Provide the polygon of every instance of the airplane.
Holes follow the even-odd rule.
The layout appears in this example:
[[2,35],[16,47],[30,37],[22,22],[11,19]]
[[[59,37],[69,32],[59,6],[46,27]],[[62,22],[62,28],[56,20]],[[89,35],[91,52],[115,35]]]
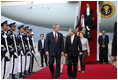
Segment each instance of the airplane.
[[[79,16],[78,16],[80,13],[81,1],[63,1],[47,2],[43,1],[45,2],[22,1],[2,1],[1,8],[1,12],[2,16],[4,16],[11,19],[21,22],[25,24],[29,24],[39,26],[41,27],[52,28],[52,25],[55,24],[59,24],[60,26],[60,30],[65,34],[67,34],[68,29],[72,27],[75,27],[77,23],[77,15],[79,20]],[[111,1],[114,5],[115,6],[115,10],[116,10],[113,16],[109,18],[104,18],[100,17],[100,21],[98,22],[103,22],[99,24],[100,27],[108,32],[112,32],[114,27],[113,28],[113,24],[117,21],[117,2],[113,1]],[[104,2],[105,1],[99,1],[97,5],[99,6],[100,4]]]
[[[1,8],[1,15],[13,20],[26,24],[33,25],[45,28],[47,28],[51,29],[54,24],[59,24],[60,26],[60,31],[65,37],[67,33],[68,35],[68,29],[71,28],[75,28],[76,25],[78,21],[77,21],[80,17],[81,1],[64,1],[46,2],[42,0],[41,1],[43,2],[37,1],[38,2],[28,1],[2,1]],[[97,1],[97,14],[98,20],[97,18],[98,23],[97,26],[98,34],[103,29],[107,32],[111,32],[113,33],[114,26],[113,26],[114,24],[117,20],[117,2],[115,1],[110,1],[115,8],[114,9],[115,11],[113,15],[109,17],[106,18],[101,16],[99,11],[101,3],[102,4],[104,4],[105,1]],[[99,60],[98,56],[99,54],[98,48],[97,50],[97,60]],[[108,8],[107,7],[105,14],[108,10],[112,10]]]

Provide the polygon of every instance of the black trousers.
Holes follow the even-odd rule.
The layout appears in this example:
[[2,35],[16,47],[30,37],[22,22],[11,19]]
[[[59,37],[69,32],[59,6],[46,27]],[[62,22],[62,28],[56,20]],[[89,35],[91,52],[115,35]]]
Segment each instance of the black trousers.
[[103,61],[107,63],[108,63],[108,54],[106,50],[107,49],[102,48],[99,54],[99,57],[100,63],[103,63]]
[[85,71],[85,66],[86,62],[85,62],[87,54],[87,51],[83,51],[82,54],[81,56],[80,54],[80,58],[81,70],[84,71]]
[[56,61],[56,72],[55,77],[58,78],[59,78],[60,74],[60,64],[61,56],[49,56],[49,68],[52,75],[54,75],[55,71],[54,67],[53,63],[54,65],[54,58]]
[[88,25],[91,31],[92,31],[92,17],[90,16],[88,16],[86,17]]
[[33,72],[33,68],[34,62],[34,55],[33,53],[30,57],[30,61],[31,59],[30,63],[29,72]]
[[31,73],[33,71],[34,59],[34,55],[32,55],[32,59],[31,63],[32,61],[31,68]]
[[6,67],[6,60],[4,58],[4,70],[2,79],[6,78],[5,77]]
[[43,67],[44,58],[45,60],[46,66],[47,64],[47,57],[43,48],[40,53],[41,55],[41,64]]
[[[77,67],[78,61],[78,57],[74,57],[73,55],[69,56],[68,57],[68,76],[71,76],[76,77],[77,75]],[[72,63],[73,65],[73,72],[72,69]]]

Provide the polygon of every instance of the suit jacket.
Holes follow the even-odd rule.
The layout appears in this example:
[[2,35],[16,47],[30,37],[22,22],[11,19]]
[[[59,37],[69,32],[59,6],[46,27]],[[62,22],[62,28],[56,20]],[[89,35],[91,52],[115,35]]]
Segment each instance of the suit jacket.
[[[42,49],[42,43],[40,39],[38,42],[38,51],[41,51]],[[45,45],[46,41],[44,38],[44,48],[45,50]]]
[[[69,58],[72,54],[74,57],[77,57],[79,52],[80,51],[81,53],[82,51],[82,46],[81,42],[80,37],[79,37],[75,35],[74,37],[73,44],[71,44],[71,36],[68,36],[66,39],[65,52],[66,54],[67,52],[68,56]],[[80,50],[79,50],[78,52],[78,46]]]
[[102,38],[102,36],[99,36],[98,42],[100,46],[100,51],[102,51],[103,47],[102,49],[103,42],[104,41],[104,42],[105,48],[103,48],[107,51],[104,52],[108,53],[108,48],[109,40],[109,36],[105,35],[105,37],[103,41],[103,36]]
[[[90,6],[90,16],[93,17],[94,17],[93,12],[93,10]],[[87,10],[86,9],[88,8],[85,8],[84,13],[85,18],[87,18]]]
[[[79,30],[82,31],[81,22],[81,18],[80,18],[77,25],[76,24],[76,29],[79,25]],[[88,24],[87,20],[84,18],[84,24],[85,22],[84,26],[85,24],[85,29]]]
[[55,39],[53,33],[54,32],[51,32],[47,34],[46,39],[46,44],[45,51],[48,51],[49,52],[49,56],[61,56],[61,52],[64,52],[64,44],[63,35],[62,34],[58,32],[57,34],[58,34],[57,42],[56,44]]
[[112,56],[117,56],[117,22],[115,22],[114,28],[114,32],[112,44]]

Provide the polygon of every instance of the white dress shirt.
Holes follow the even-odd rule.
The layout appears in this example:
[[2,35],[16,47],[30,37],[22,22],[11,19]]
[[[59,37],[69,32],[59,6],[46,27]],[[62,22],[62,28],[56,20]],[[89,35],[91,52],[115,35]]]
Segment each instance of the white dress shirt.
[[42,45],[42,49],[44,49],[44,40],[45,39],[41,40]]
[[74,38],[75,35],[72,35],[71,38],[71,44],[73,44]]
[[87,7],[87,16],[91,15],[90,14],[90,7]]
[[4,31],[5,34],[7,34],[7,31]]
[[83,20],[83,27],[82,25],[80,26],[84,28],[85,26],[84,18],[81,18],[81,23]]

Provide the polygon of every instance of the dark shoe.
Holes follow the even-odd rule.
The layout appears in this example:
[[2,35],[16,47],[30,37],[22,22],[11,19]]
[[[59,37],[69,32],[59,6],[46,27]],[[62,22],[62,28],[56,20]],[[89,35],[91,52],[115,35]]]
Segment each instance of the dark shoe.
[[100,62],[100,64],[103,64],[103,62]]
[[63,72],[60,72],[60,74],[63,74]]
[[26,71],[25,70],[24,75],[28,75],[30,74]]
[[25,69],[24,74],[28,72],[26,71]]
[[59,77],[55,77],[55,79],[59,79]]
[[45,67],[43,65],[40,67]]
[[52,80],[54,77],[54,75],[51,75]]
[[29,75],[29,73],[25,73],[24,75]]
[[14,73],[12,76],[12,79],[17,79]]
[[28,73],[31,73],[31,71],[28,71]]
[[76,76],[74,75],[72,75],[73,79],[76,79]]
[[71,76],[68,76],[68,79],[71,79]]
[[19,78],[23,78],[24,77],[22,73],[20,73],[19,76]]
[[34,73],[36,72],[31,71],[30,74]]
[[109,64],[109,62],[106,62],[106,64]]
[[24,71],[24,75],[27,75],[26,71],[25,73]]
[[32,74],[32,71],[28,71],[28,74]]
[[73,77],[73,79],[76,79],[76,77]]
[[48,64],[45,65],[48,66]]

